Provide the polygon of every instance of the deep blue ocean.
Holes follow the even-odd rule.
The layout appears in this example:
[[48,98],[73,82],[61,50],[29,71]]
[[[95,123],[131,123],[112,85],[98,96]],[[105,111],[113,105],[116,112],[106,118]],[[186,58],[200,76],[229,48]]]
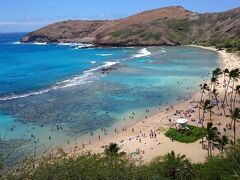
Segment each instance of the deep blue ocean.
[[165,103],[175,102],[179,97],[187,97],[189,92],[195,92],[203,78],[208,77],[210,72],[219,65],[217,53],[212,51],[191,47],[182,46],[178,47],[150,47],[102,48],[86,47],[81,44],[56,44],[34,43],[22,44],[18,41],[25,33],[13,33],[9,34],[0,34],[0,129],[1,137],[8,140],[20,141],[23,147],[32,147],[32,143],[46,147],[61,145],[94,131],[104,128],[114,128],[119,126],[119,122],[128,121],[133,121],[128,118],[133,111],[137,114],[134,118],[135,122],[144,116],[144,110],[147,108],[154,112],[156,107]]

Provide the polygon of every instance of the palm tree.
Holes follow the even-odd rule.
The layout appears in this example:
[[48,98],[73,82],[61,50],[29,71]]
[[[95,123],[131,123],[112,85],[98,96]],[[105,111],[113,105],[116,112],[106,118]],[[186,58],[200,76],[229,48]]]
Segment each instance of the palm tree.
[[[205,114],[205,110],[209,108],[210,104],[210,100],[206,99],[208,100],[202,101],[201,106],[203,110],[202,119],[201,123],[202,127],[203,128],[204,128]],[[202,136],[202,143],[201,141],[202,145],[202,149],[203,147],[203,141],[204,141]]]
[[214,113],[212,110],[214,107],[215,106],[211,104],[211,101],[210,103],[206,108],[206,109],[209,113],[211,123],[212,121],[212,113]]
[[[225,103],[225,101],[228,107],[228,105],[227,94],[228,90],[231,80],[233,80],[233,86],[234,88],[234,83],[237,79],[238,77],[239,79],[239,69],[234,69],[230,71],[228,75],[229,77],[226,89],[225,88],[225,93],[223,102]],[[231,94],[231,98],[232,100],[232,96]],[[232,92],[233,94],[233,91]]]
[[240,119],[240,108],[236,108],[232,110],[230,110],[231,115],[230,115],[232,119],[233,123],[233,131],[234,135],[233,133],[234,141],[234,146],[236,142],[236,123],[237,119]]
[[219,76],[219,75],[223,74],[222,70],[219,68],[215,68],[217,69],[213,70],[212,75],[212,77],[214,77],[218,78]]
[[207,109],[210,113],[210,121],[212,121],[211,118],[212,112],[212,108],[215,106],[212,105],[210,100],[208,99],[206,100],[202,103],[203,114],[202,115],[202,126],[203,128],[203,123],[205,119],[205,112]]
[[213,85],[213,88],[215,88],[215,86],[218,82],[218,78],[214,76],[211,78],[211,90]]
[[224,76],[224,82],[225,80],[227,75],[228,77],[229,73],[229,69],[226,68],[226,70],[225,68],[223,72]]
[[218,81],[217,77],[214,76],[212,77],[210,83],[211,81],[210,86],[209,93],[210,91],[209,96],[209,100],[211,100],[212,90],[212,86],[215,90],[215,86]]
[[114,156],[119,155],[120,146],[119,148],[118,145],[115,143],[110,143],[109,146],[106,147],[104,153],[109,156]]
[[215,102],[216,101],[218,109],[219,111],[219,106],[218,95],[219,95],[218,91],[214,88],[212,92],[212,94],[214,98]]
[[207,123],[206,134],[206,138],[208,142],[208,155],[212,156],[212,143],[217,141],[218,139],[218,131],[217,127],[213,127],[213,123],[212,122],[208,122],[210,123]]
[[225,146],[229,143],[228,137],[225,135],[221,135],[217,138],[219,139],[217,140],[219,144],[221,147],[221,155],[223,155],[223,151]]
[[203,95],[205,92],[206,89],[208,92],[209,88],[207,83],[204,83],[200,85],[201,91],[202,89],[201,94],[201,100],[200,101],[204,100],[203,99]]
[[230,101],[231,103],[231,111],[233,108],[233,99],[234,87],[235,81],[237,81],[240,76],[240,72],[239,69],[235,69],[230,72],[230,76],[232,77],[232,89]]
[[200,101],[198,106],[199,110],[199,119],[201,119],[200,114],[201,105],[203,102],[203,95],[205,92],[206,89],[208,92],[209,88],[208,85],[205,83],[201,84],[200,83],[201,92],[201,96]]
[[171,152],[162,157],[162,169],[164,174],[171,177],[171,179],[176,179],[174,178],[181,179],[192,179],[193,175],[191,164],[189,160],[187,159],[185,155],[176,154],[178,155],[176,155],[174,151],[171,151]]
[[240,85],[237,85],[235,89],[235,93],[233,103],[233,108],[235,108],[235,104],[237,95],[240,95]]
[[[225,86],[224,102],[223,103],[225,103],[226,100],[226,95],[227,95],[228,87],[229,86],[230,80],[228,82],[227,86]],[[226,79],[226,76],[229,76],[229,70],[227,68],[224,70],[224,83]],[[229,78],[230,79],[230,78]]]
[[211,83],[210,88],[211,91],[213,85],[214,90],[217,83],[218,83],[218,79],[221,74],[223,73],[221,69],[220,68],[216,68],[212,73]]

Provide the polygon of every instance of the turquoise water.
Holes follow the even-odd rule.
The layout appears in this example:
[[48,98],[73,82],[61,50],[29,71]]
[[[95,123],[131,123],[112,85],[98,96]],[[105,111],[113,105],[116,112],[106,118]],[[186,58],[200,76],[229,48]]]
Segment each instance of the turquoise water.
[[174,102],[179,97],[187,97],[189,92],[197,91],[199,83],[218,65],[218,57],[215,52],[191,47],[144,47],[108,48],[84,48],[79,44],[21,44],[16,41],[24,34],[15,33],[17,34],[0,34],[0,130],[1,136],[8,140],[13,139],[24,140],[24,146],[29,147],[33,144],[41,145],[47,147],[65,144],[69,141],[74,141],[74,139],[98,130],[102,128],[113,128],[114,124],[125,119],[129,122],[129,112],[133,111],[138,112],[138,119],[143,115],[142,110],[147,108],[154,109],[155,106],[163,104],[167,102]]

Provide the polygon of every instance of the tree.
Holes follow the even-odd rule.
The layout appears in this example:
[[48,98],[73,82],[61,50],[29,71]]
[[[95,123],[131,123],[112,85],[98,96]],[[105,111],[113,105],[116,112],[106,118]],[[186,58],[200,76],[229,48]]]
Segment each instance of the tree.
[[224,76],[224,82],[226,78],[226,75],[227,77],[229,73],[229,69],[226,68],[226,70],[225,68],[223,72]]
[[174,151],[171,151],[171,152],[162,157],[162,170],[165,175],[172,178],[173,179],[177,178],[178,179],[192,179],[193,175],[191,164],[189,160],[187,159],[185,155],[176,154],[178,155],[176,155]]
[[110,143],[109,146],[107,146],[104,152],[106,155],[110,156],[114,156],[119,155],[120,146],[119,148],[118,145],[115,143]]
[[211,123],[212,121],[212,113],[215,113],[211,110],[215,107],[211,104],[211,102],[207,105],[206,109],[209,113]]
[[235,93],[233,103],[233,108],[235,108],[236,99],[237,95],[240,95],[240,85],[237,85],[235,89]]
[[218,132],[217,127],[213,127],[213,123],[212,122],[208,122],[210,123],[207,123],[206,134],[206,138],[208,142],[208,155],[212,156],[212,143],[217,141],[218,139]]
[[199,110],[199,120],[200,118],[200,113],[201,105],[203,102],[203,95],[207,89],[208,92],[209,88],[208,85],[205,83],[202,84],[200,84],[201,92],[201,96],[200,101],[198,106]]
[[216,68],[212,73],[211,83],[210,88],[210,90],[212,90],[212,86],[213,86],[214,90],[217,83],[218,83],[218,79],[221,74],[223,73],[221,69],[220,68]]
[[217,77],[217,78],[222,74],[223,74],[222,70],[219,68],[215,68],[217,69],[213,70],[212,75],[213,77]]
[[214,88],[212,92],[213,97],[217,104],[218,109],[219,111],[219,104],[218,95],[219,95],[218,91]]
[[212,108],[214,107],[211,103],[211,101],[207,99],[208,100],[205,100],[202,104],[203,113],[202,116],[202,126],[203,128],[203,123],[205,119],[205,112],[207,109],[210,113],[210,120],[211,122]]
[[[230,76],[227,84],[227,85],[224,84],[225,86],[224,101],[223,102],[225,105],[225,101],[228,100],[226,98],[229,85],[230,81]],[[226,68],[224,71],[224,83],[225,83],[227,75],[228,77],[229,75],[229,70]]]
[[231,115],[230,115],[233,122],[233,131],[234,135],[233,133],[234,141],[234,145],[236,142],[236,123],[237,119],[240,119],[240,108],[236,108],[232,110],[230,110]]
[[217,77],[214,76],[212,77],[210,83],[211,81],[209,92],[209,100],[211,100],[212,90],[212,86],[215,90],[215,86],[218,81]]
[[[224,98],[223,102],[225,103],[225,101],[228,107],[228,105],[227,94],[231,80],[233,80],[232,88],[233,86],[234,88],[234,83],[239,77],[239,69],[235,69],[231,70],[228,74],[228,77],[229,75],[227,86],[225,90]],[[233,89],[231,95],[231,99],[232,101],[232,97]]]
[[221,151],[221,153],[223,157],[223,152],[224,148],[229,142],[228,137],[225,135],[221,135],[217,138],[219,139],[217,140],[221,148],[220,147]]
[[229,72],[231,73],[228,75],[232,77],[232,88],[230,101],[231,105],[231,111],[233,108],[233,96],[234,90],[235,82],[238,81],[239,76],[240,78],[240,73],[239,69],[235,69]]

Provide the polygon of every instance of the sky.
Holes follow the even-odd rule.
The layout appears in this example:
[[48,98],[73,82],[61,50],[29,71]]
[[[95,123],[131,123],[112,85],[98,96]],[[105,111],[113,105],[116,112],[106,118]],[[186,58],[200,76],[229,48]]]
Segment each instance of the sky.
[[222,12],[233,8],[240,7],[240,0],[0,0],[0,32],[29,32],[51,23],[58,21],[72,19],[94,20],[95,19],[112,19],[123,18],[136,13],[146,10],[169,6],[174,6],[179,5],[189,10],[200,13],[211,12]]

